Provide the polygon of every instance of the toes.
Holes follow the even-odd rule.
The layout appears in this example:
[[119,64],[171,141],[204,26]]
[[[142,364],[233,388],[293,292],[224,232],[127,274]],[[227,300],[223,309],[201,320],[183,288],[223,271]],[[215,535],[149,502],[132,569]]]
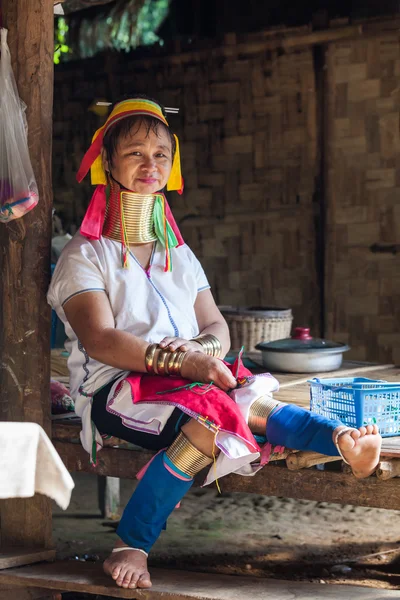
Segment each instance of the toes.
[[126,586],[130,589],[136,589],[138,586],[136,580],[131,580],[130,584],[128,585],[130,586]]
[[137,587],[142,588],[148,588],[152,586],[152,584],[150,579],[150,575],[147,571],[140,576],[138,581],[137,583]]
[[114,580],[117,580],[120,575],[121,569],[121,568],[119,565],[112,570],[111,575]]
[[120,568],[120,571],[118,576],[116,579],[116,581],[117,585],[122,586],[124,586],[123,585],[127,571],[126,567],[125,569]]
[[135,589],[137,586],[138,578],[138,574],[136,571],[132,571],[128,574],[130,575],[129,580],[129,585],[126,587],[129,587],[129,589]]
[[341,450],[345,452],[353,449],[355,445],[355,440],[351,437],[350,432],[342,435],[339,439],[339,446]]
[[362,426],[364,427],[360,427],[358,430],[360,433],[360,437],[362,437],[366,435],[367,431],[366,427]]
[[373,425],[367,425],[366,427],[366,431],[367,435],[371,435],[373,431]]
[[374,435],[379,434],[379,428],[376,424],[374,425],[373,426],[373,432],[372,432]]
[[352,431],[351,430],[350,434],[354,441],[356,441],[360,438],[361,434],[359,430],[356,429]]
[[122,587],[126,589],[128,588],[133,589],[131,588],[136,588],[137,576],[135,576],[135,571],[133,570],[127,570],[123,579],[122,586]]

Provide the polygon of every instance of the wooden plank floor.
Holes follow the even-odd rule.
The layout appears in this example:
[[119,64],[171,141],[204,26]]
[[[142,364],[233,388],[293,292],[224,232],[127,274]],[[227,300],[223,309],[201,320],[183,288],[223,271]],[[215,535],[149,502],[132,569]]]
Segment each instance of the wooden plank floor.
[[310,409],[310,387],[308,381],[315,377],[323,378],[354,377],[366,377],[372,379],[380,379],[390,381],[400,382],[400,368],[389,365],[377,365],[359,366],[359,363],[348,363],[343,363],[343,367],[339,370],[332,373],[325,373],[305,375],[275,373],[273,374],[280,383],[280,390],[274,394],[274,398],[283,402],[295,404]]
[[7,570],[0,573],[0,586],[15,586],[16,596],[18,587],[26,589],[43,588],[63,592],[77,592],[140,600],[314,600],[382,600],[399,598],[399,591],[379,590],[356,586],[337,586],[249,577],[207,574],[158,569],[152,570],[153,586],[152,590],[126,590],[119,588],[103,572],[100,564],[69,561],[50,564],[44,564]]

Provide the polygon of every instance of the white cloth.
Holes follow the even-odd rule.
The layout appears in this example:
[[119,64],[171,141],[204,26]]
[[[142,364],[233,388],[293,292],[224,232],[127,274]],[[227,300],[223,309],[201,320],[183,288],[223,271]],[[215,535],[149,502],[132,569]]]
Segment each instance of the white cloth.
[[[111,388],[107,402],[107,410],[114,415],[119,416],[125,426],[143,432],[158,435],[162,430],[174,410],[174,406],[164,406],[160,404],[144,403],[133,404],[130,384],[122,376]],[[242,439],[225,431],[218,431],[215,442],[220,451],[215,463],[209,469],[204,485],[209,485],[213,481],[233,472],[245,476],[253,476],[261,467],[255,463],[260,457],[260,453],[256,450],[252,451]],[[228,394],[236,402],[245,421],[248,422],[250,407],[258,399],[263,396],[272,396],[272,392],[279,390],[279,382],[271,375],[267,373],[250,377],[244,385],[233,390]],[[122,381],[122,385],[116,395],[116,389]]]
[[[233,472],[245,476],[253,476],[262,467],[254,462],[260,458],[260,452],[251,452],[245,443],[238,438],[223,432],[218,432],[216,439],[216,444],[221,451],[217,459],[215,468],[209,470],[204,485],[208,485],[216,479]],[[235,401],[239,408],[244,419],[248,424],[250,409],[253,403],[261,397],[266,396],[272,397],[272,393],[279,390],[279,383],[269,372],[249,377],[247,382],[241,387],[236,388],[229,393],[230,397]]]
[[[110,390],[107,401],[107,411],[121,418],[124,426],[134,429],[138,431],[155,435],[160,434],[175,408],[174,406],[160,403],[148,403],[142,402],[135,404],[133,402],[130,384],[124,380],[126,375],[124,375],[116,381]],[[121,387],[116,395],[116,389],[121,382]]]
[[25,422],[0,422],[0,499],[17,497],[21,498],[32,497],[37,492],[52,498],[64,510],[68,507],[74,483],[70,475],[57,452],[42,427],[35,423]]
[[[160,242],[155,245],[149,268],[146,272],[131,253],[129,257],[129,270],[121,267],[121,243],[102,237],[98,240],[89,240],[78,232],[64,249],[57,263],[48,294],[48,301],[64,324],[68,339],[66,347],[70,354],[68,362],[71,394],[75,401],[75,411],[82,419],[81,441],[85,449],[90,453],[92,449],[91,396],[103,386],[120,376],[126,376],[128,373],[101,363],[89,357],[67,321],[63,307],[71,297],[85,292],[96,291],[107,294],[114,317],[116,329],[127,331],[152,343],[158,342],[166,336],[180,336],[189,340],[199,333],[194,307],[198,293],[210,287],[201,265],[187,245],[172,249],[172,272],[164,272],[165,252]],[[97,443],[101,448],[102,438],[95,429]],[[170,407],[164,406],[164,418],[170,415]]]

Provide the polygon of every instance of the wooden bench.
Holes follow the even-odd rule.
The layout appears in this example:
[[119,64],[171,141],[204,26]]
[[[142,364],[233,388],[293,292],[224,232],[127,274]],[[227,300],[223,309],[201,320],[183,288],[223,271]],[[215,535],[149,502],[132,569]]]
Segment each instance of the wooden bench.
[[17,597],[26,600],[39,599],[48,590],[55,592],[63,592],[88,593],[134,600],[286,600],[291,597],[300,600],[309,600],[317,598],[324,598],[331,600],[352,599],[375,600],[379,594],[379,600],[396,600],[399,592],[380,589],[378,595],[376,589],[361,588],[351,585],[329,586],[316,583],[274,580],[249,576],[237,576],[184,572],[172,570],[152,569],[154,587],[147,591],[129,590],[118,588],[110,578],[104,575],[100,564],[72,562],[59,562],[61,563],[38,565],[9,570],[0,574],[0,596],[2,600],[14,600],[24,589],[28,595]]
[[[271,462],[255,476],[250,478],[233,475],[223,478],[220,483],[222,491],[258,493],[270,496],[285,496],[293,498],[334,502],[381,508],[400,509],[400,479],[396,479],[400,474],[400,437],[384,439],[380,464],[376,474],[364,480],[356,480],[338,457],[330,457],[310,452],[286,452],[284,456],[273,456]],[[80,424],[54,420],[52,438],[55,446],[69,471],[81,471],[109,478],[134,478],[142,466],[152,457],[153,453],[141,449],[116,438],[105,440],[104,447],[98,454],[98,463],[96,468],[90,465],[87,454],[80,444],[79,439]],[[309,408],[309,386],[307,381],[314,376],[326,376],[326,374],[314,374],[306,376],[300,376],[296,374],[276,374],[281,386],[279,392],[273,395],[279,400]],[[347,362],[336,372],[329,375],[334,376],[363,376],[377,379],[400,380],[400,369],[389,365],[376,365],[361,363]],[[336,462],[334,470],[322,470],[310,469],[313,465]],[[113,499],[114,509],[117,502],[117,493],[103,483],[103,487]],[[201,476],[196,479],[198,484],[202,482]],[[103,505],[108,503],[102,499]]]
[[[273,456],[271,462],[252,478],[230,475],[220,480],[221,492],[243,492],[310,500],[400,510],[400,437],[384,440],[380,466],[376,474],[364,480],[357,480],[338,457],[329,457],[315,453],[286,451],[284,455]],[[122,598],[149,598],[168,597],[184,600],[188,598],[232,599],[239,598],[269,598],[263,585],[246,578],[249,595],[245,595],[236,577],[234,583],[229,577],[222,588],[217,577],[212,575],[202,576],[205,587],[198,586],[199,575],[155,571],[154,578],[157,584],[150,592],[129,591],[118,588],[102,574],[100,565],[59,562],[52,564],[47,563],[0,570],[0,597],[5,600],[14,600],[13,589],[27,588],[29,592],[25,600],[32,600],[44,595],[45,590],[70,591],[79,591]],[[80,421],[73,423],[62,420],[53,422],[52,441],[69,471],[91,473],[104,478],[134,478],[139,469],[152,457],[153,453],[136,447],[116,438],[105,439],[104,447],[98,454],[98,463],[95,468],[90,465],[88,455],[79,442]],[[309,392],[306,378],[286,375],[279,377],[282,383],[280,392],[275,395],[277,399],[307,406]],[[388,366],[384,367],[364,367],[351,367],[351,375],[365,374],[368,368],[371,377],[392,380],[400,376],[400,371]],[[333,463],[324,470],[313,469],[314,464]],[[203,478],[201,474],[196,480],[196,485],[201,485]],[[180,592],[180,584],[184,580],[184,592]],[[52,555],[48,554],[45,559],[52,559]],[[259,589],[253,586],[262,585]]]
[[[287,590],[293,583],[284,582],[267,582],[250,578],[237,578],[154,570],[153,577],[156,584],[152,590],[140,592],[118,588],[103,572],[100,564],[62,562],[44,563],[0,570],[0,596],[2,600],[14,600],[16,593],[19,600],[32,600],[44,597],[46,592],[83,592],[120,598],[134,598],[148,600],[168,597],[175,600],[186,600],[197,598],[204,600],[258,599],[287,598]],[[298,452],[287,452],[282,456],[273,456],[272,461],[253,477],[230,475],[219,481],[223,492],[244,492],[260,494],[391,509],[400,510],[400,478],[385,479],[374,476],[359,481],[343,467],[340,459],[312,453]],[[105,477],[134,478],[137,472],[151,457],[152,453],[129,445],[115,438],[105,440],[105,447],[98,453],[98,463],[96,469],[89,464],[88,455],[79,442],[80,423],[54,422],[53,427],[53,443],[69,470],[91,473]],[[386,441],[382,453],[382,463],[400,462],[399,437]],[[336,471],[308,468],[314,464],[320,464],[335,461]],[[34,562],[38,560],[54,560],[54,552],[47,551],[46,555],[37,554],[25,562]],[[9,562],[7,566],[24,563],[23,556],[18,551],[17,562]],[[282,596],[276,594],[278,586],[282,585]],[[201,485],[202,477],[196,480],[196,485]],[[61,600],[60,596],[53,596],[53,600]]]
[[[271,462],[253,477],[244,477],[232,474],[220,480],[220,485],[223,492],[244,492],[312,500],[400,510],[400,479],[375,475],[363,480],[357,480],[343,464],[339,457],[331,457],[311,452],[295,452],[287,451],[284,456],[278,455],[273,456]],[[98,453],[97,467],[90,465],[87,453],[79,443],[80,424],[69,424],[56,421],[53,425],[53,443],[69,472],[84,472],[103,476],[121,478],[135,478],[138,471],[153,456],[152,452],[130,446],[115,437],[105,440],[104,448]],[[394,460],[396,465],[400,462],[400,438],[390,438],[384,441],[381,464],[385,473],[386,463],[391,464]],[[336,462],[337,470],[322,470],[310,469],[313,465]],[[201,475],[197,477],[196,484],[200,485],[203,479]]]

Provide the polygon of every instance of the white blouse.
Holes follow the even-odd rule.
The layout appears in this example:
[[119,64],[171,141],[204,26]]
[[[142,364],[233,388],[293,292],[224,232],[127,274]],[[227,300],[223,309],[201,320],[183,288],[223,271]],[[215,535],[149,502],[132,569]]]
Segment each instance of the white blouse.
[[[107,294],[115,320],[116,329],[127,331],[152,343],[158,342],[166,336],[179,336],[189,340],[199,333],[194,307],[198,292],[211,288],[200,263],[187,245],[172,249],[172,272],[164,272],[165,252],[160,243],[156,242],[148,270],[144,270],[132,253],[129,254],[129,269],[122,268],[121,243],[102,237],[98,240],[88,240],[78,232],[64,249],[57,263],[48,294],[48,301],[64,325],[68,339],[65,345],[69,353],[68,363],[71,394],[75,401],[75,411],[82,418],[83,426],[82,442],[86,450],[90,451],[92,438],[90,413],[91,409],[90,400],[94,393],[111,381],[129,373],[99,362],[89,357],[67,320],[63,307],[69,299],[78,294],[96,291]],[[96,439],[102,440],[97,431]]]

